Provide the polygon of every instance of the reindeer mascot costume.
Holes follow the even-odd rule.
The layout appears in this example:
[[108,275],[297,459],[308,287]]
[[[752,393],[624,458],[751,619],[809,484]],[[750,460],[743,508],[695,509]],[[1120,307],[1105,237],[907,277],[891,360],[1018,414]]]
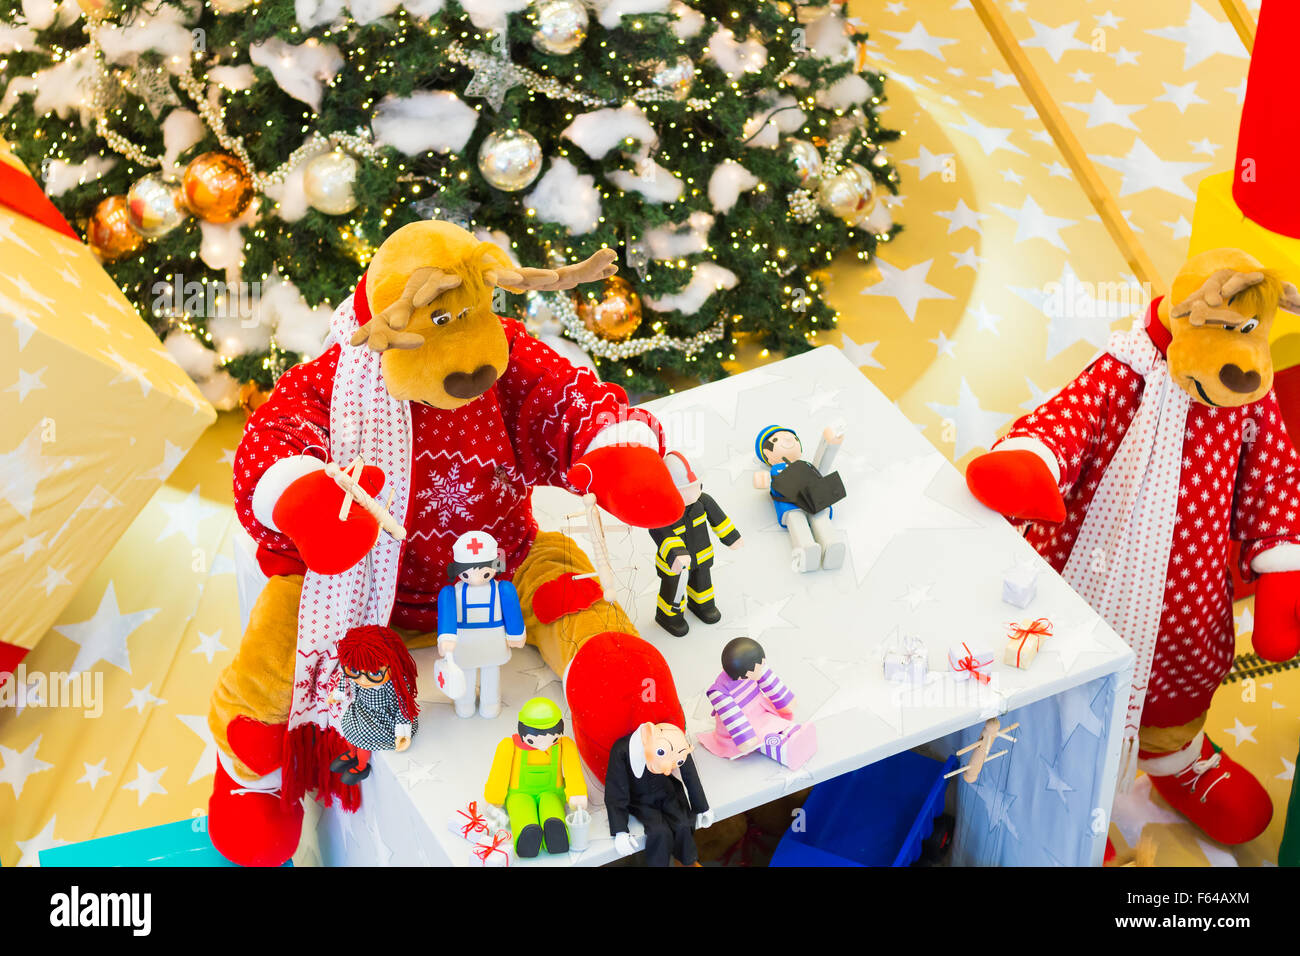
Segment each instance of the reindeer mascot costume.
[[[401,227],[380,246],[355,292],[335,313],[326,349],[319,358],[289,370],[248,424],[235,459],[234,488],[238,518],[258,544],[258,563],[270,579],[253,608],[237,654],[213,692],[209,721],[220,754],[208,821],[213,844],[232,862],[276,866],[290,857],[299,842],[304,792],[355,809],[361,796],[329,773],[330,762],[347,748],[327,689],[337,667],[336,640],[354,626],[391,624],[415,647],[437,639],[437,600],[458,535],[484,529],[498,541],[524,610],[528,639],[564,680],[580,753],[598,778],[603,778],[611,744],[646,720],[685,723],[671,675],[659,652],[638,638],[622,609],[603,600],[598,581],[573,577],[593,570],[580,549],[559,533],[539,532],[529,504],[532,486],[546,484],[594,494],[599,505],[630,525],[657,528],[677,520],[685,507],[663,463],[662,429],[649,413],[629,408],[624,390],[570,364],[526,333],[521,323],[491,313],[492,290],[562,290],[614,274],[613,251],[603,250],[581,264],[553,270],[516,268],[501,249],[445,222],[427,221]],[[359,476],[360,488],[388,506],[397,534],[383,533],[373,513],[346,499],[325,463],[345,468],[359,456],[367,464]]]

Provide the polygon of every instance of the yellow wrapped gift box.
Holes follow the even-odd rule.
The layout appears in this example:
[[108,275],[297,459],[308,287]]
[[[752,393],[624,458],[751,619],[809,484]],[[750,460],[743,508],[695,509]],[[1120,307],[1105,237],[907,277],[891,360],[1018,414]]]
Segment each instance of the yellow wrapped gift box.
[[[0,490],[0,659],[12,663],[35,644],[194,442],[216,418],[213,409],[83,244],[0,203]],[[0,162],[27,173],[0,140]]]

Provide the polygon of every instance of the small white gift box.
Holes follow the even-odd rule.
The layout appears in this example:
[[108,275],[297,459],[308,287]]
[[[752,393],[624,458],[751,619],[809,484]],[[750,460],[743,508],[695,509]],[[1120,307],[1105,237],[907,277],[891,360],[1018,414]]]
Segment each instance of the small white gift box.
[[893,647],[885,651],[883,662],[884,677],[890,681],[904,683],[924,683],[929,669],[928,650],[920,639],[914,636],[902,639]]
[[1019,565],[1004,577],[1002,598],[1004,602],[1022,609],[1027,608],[1036,597],[1036,581],[1039,571],[1031,565]]
[[501,829],[492,834],[491,838],[485,838],[477,843],[471,848],[470,859],[471,865],[477,865],[485,867],[508,867],[513,860],[513,839],[509,830]]
[[962,681],[973,678],[982,683],[988,683],[990,679],[990,669],[995,657],[994,651],[986,647],[960,642],[951,646],[948,652],[949,664],[955,680]]

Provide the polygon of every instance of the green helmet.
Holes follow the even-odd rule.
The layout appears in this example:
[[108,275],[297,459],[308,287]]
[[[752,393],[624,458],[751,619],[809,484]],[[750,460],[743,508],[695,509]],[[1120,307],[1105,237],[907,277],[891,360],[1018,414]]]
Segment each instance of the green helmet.
[[518,714],[518,723],[537,730],[548,730],[562,723],[562,713],[558,705],[547,697],[534,697],[526,702],[521,708]]

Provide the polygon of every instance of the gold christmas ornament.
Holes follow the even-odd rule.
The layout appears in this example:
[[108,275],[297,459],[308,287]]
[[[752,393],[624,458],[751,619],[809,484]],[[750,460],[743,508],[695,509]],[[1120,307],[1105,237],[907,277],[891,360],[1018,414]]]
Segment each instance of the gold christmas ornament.
[[139,234],[150,239],[157,238],[169,232],[181,223],[188,215],[177,184],[167,181],[159,173],[152,173],[143,177],[132,185],[126,196],[130,226]]
[[696,76],[696,66],[690,57],[683,55],[670,62],[659,61],[651,66],[651,82],[657,88],[670,94],[674,100],[683,101],[688,97]]
[[251,4],[252,0],[208,0],[209,5],[218,13],[223,14],[230,14],[239,12],[245,9]]
[[78,6],[87,17],[92,17],[107,10],[112,0],[77,0]]
[[809,141],[797,138],[791,138],[788,142],[788,148],[791,161],[802,185],[807,185],[810,180],[815,180],[821,173],[823,164],[821,155],[816,146]]
[[194,215],[208,222],[223,223],[232,221],[242,215],[254,198],[255,189],[247,168],[240,160],[229,154],[215,151],[200,155],[190,162],[183,175],[182,188],[184,201]]
[[355,158],[340,150],[332,150],[310,160],[304,170],[303,187],[308,203],[317,210],[329,215],[341,215],[352,211],[357,204],[354,192],[359,166]]
[[851,164],[835,174],[823,178],[818,191],[820,202],[828,211],[852,225],[869,215],[876,202],[875,185],[870,173],[863,167],[857,164]]
[[602,283],[598,297],[594,299],[575,293],[576,311],[585,328],[600,339],[611,342],[621,342],[632,336],[642,322],[642,307],[640,298],[629,282],[620,276],[612,276]]
[[97,205],[90,218],[86,230],[86,239],[92,251],[102,263],[110,263],[130,255],[140,249],[145,239],[131,227],[126,197],[118,195],[106,198]]
[[581,0],[538,0],[534,7],[534,21],[538,25],[531,39],[535,47],[544,52],[557,55],[566,55],[576,50],[587,37],[588,12]]
[[507,192],[514,192],[524,189],[534,181],[540,172],[542,163],[542,152],[540,144],[531,133],[521,129],[495,130],[483,140],[479,150],[477,164],[479,170],[487,182],[495,188]]

